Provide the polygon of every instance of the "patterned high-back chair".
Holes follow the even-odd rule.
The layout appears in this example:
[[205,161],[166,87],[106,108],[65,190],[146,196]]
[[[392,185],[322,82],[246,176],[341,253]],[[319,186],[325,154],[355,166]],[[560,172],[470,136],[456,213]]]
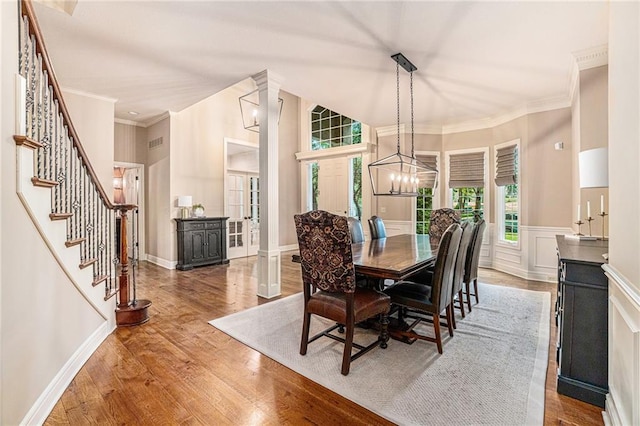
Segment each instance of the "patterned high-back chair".
[[430,228],[429,233],[431,245],[436,246],[440,243],[440,239],[449,226],[454,223],[460,224],[461,221],[460,216],[456,211],[450,208],[441,208],[432,211],[430,218]]
[[[325,211],[318,210],[294,216],[300,252],[304,298],[304,315],[300,354],[305,356],[308,344],[323,336],[327,336],[344,343],[343,359],[341,373],[346,376],[349,372],[351,361],[378,345],[386,349],[389,337],[387,328],[388,320],[387,315],[390,309],[390,298],[384,294],[368,288],[360,288],[356,286],[355,268],[353,262],[350,233],[346,217],[335,215]],[[377,315],[380,323],[380,333],[377,340],[365,347],[353,343],[354,325]],[[309,339],[309,333],[312,314],[327,318],[337,323]],[[330,333],[337,328],[340,333],[346,328],[345,338]],[[359,351],[352,355],[353,346]]]

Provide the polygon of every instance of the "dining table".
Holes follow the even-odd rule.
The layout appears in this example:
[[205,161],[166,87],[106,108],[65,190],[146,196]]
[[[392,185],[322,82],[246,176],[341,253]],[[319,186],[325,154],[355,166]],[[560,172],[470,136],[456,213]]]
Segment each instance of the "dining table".
[[[389,279],[396,281],[405,279],[433,265],[435,261],[437,250],[430,243],[429,234],[401,234],[377,239],[370,239],[360,243],[352,243],[352,256],[356,274],[372,279],[384,280]],[[293,261],[300,262],[300,255],[293,255]]]

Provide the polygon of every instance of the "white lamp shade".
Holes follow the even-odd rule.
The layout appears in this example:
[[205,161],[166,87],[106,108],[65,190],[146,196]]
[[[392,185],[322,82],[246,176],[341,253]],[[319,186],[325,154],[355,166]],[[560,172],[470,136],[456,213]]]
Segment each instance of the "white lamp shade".
[[178,207],[191,207],[192,205],[192,196],[179,196],[178,199]]
[[608,187],[608,152],[607,148],[597,148],[595,149],[587,150],[579,153],[579,169],[580,187],[585,188]]

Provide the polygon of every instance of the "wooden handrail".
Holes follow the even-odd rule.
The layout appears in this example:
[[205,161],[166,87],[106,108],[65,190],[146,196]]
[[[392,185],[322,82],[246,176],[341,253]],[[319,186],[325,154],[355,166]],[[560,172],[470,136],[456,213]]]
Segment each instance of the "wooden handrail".
[[26,16],[29,21],[29,34],[35,37],[37,53],[41,54],[43,63],[43,70],[46,70],[50,78],[49,84],[53,87],[54,96],[58,101],[59,108],[72,140],[74,147],[77,149],[78,155],[94,183],[99,194],[104,203],[109,209],[114,210],[115,206],[110,200],[89,160],[76,131],[74,127],[57,81],[54,70],[48,55],[47,51],[35,13],[31,0],[21,0],[22,4],[22,13]]

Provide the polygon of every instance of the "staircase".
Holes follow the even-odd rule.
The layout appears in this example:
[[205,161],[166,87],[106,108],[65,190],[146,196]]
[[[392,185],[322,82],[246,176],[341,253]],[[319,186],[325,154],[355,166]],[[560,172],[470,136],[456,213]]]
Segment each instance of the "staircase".
[[[30,1],[21,1],[20,48],[18,86],[22,88],[22,106],[18,109],[20,134],[13,136],[17,147],[17,162],[18,170],[17,193],[38,231],[65,273],[87,300],[110,324],[125,325],[141,324],[149,319],[147,309],[151,301],[135,299],[135,288],[130,281],[127,248],[127,212],[136,207],[132,205],[117,205],[112,203],[100,183],[75,130],[53,71],[32,6]],[[120,218],[120,249],[116,250],[115,233],[116,217]]]

